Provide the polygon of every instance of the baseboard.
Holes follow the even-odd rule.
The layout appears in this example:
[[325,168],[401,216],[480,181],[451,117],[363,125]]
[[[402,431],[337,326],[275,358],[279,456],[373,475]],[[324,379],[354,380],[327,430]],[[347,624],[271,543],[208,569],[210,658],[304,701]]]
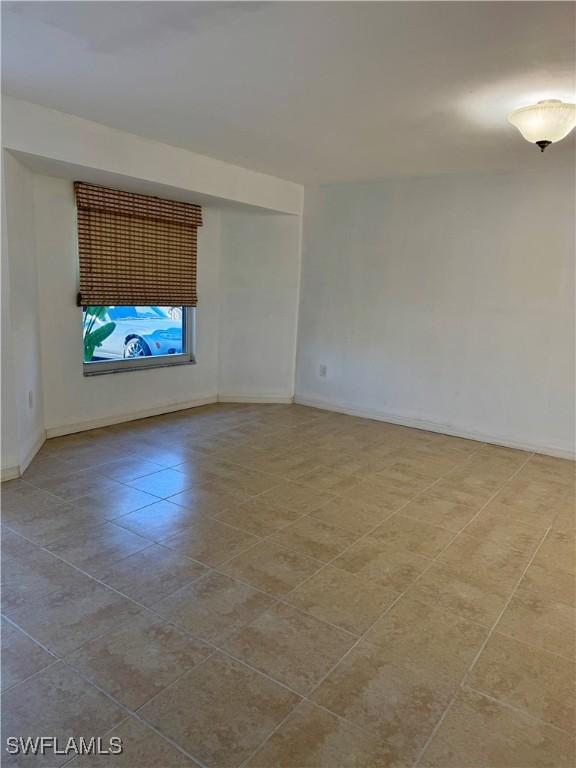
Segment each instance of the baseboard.
[[359,408],[345,402],[303,395],[297,395],[293,398],[295,403],[316,408],[404,426],[482,442],[576,461],[576,450],[571,450],[554,446],[546,446],[513,440],[501,435],[496,435],[468,429],[462,429],[455,426],[402,415],[394,414],[374,409]]
[[20,477],[20,467],[17,465],[6,467],[1,469],[0,477],[0,481],[3,483]]
[[219,393],[218,398],[218,402],[223,403],[241,403],[264,404],[292,404],[295,399],[291,396],[287,395],[281,396],[274,394],[255,395],[245,394],[223,393]]
[[0,476],[1,483],[11,480],[16,479],[22,476],[46,440],[46,432],[42,431],[38,436],[25,455],[19,465],[2,468]]
[[108,417],[70,424],[47,428],[46,435],[49,438],[56,437],[99,428],[121,423],[127,422],[193,408],[218,402],[218,398],[216,394],[210,394],[205,396],[182,402],[168,404],[147,409],[136,411],[129,414],[125,414]]
[[39,435],[26,454],[22,460],[20,464],[20,474],[22,475],[31,463],[38,452],[41,448],[45,442],[47,438],[46,431],[43,430]]

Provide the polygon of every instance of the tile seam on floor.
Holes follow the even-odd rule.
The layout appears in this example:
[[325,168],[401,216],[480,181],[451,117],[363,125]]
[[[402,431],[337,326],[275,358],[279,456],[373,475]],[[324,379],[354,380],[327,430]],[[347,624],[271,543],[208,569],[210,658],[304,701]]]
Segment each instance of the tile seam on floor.
[[[114,631],[115,627],[104,633],[87,641],[66,655],[58,655],[40,642],[14,622],[9,622],[24,633],[27,637],[35,642],[56,658],[52,663],[2,692],[3,694],[41,675],[49,668],[59,663],[76,674],[86,683],[97,690],[108,699],[127,713],[127,718],[120,722],[124,722],[129,716],[133,716],[174,746],[181,752],[191,759],[202,768],[206,768],[206,766],[161,732],[137,713],[140,709],[180,680],[181,678],[207,661],[220,649],[213,647],[211,653],[192,667],[185,670],[167,685],[144,702],[137,709],[132,709],[120,701],[113,695],[97,684],[95,680],[81,670],[74,666],[67,660],[67,656],[74,652],[88,643],[99,639]],[[201,640],[188,633],[182,633],[194,639]],[[121,724],[117,723],[114,728]],[[205,643],[210,646],[210,643]]]
[[[338,559],[349,549],[370,536],[373,532],[383,524],[397,515],[407,506],[422,494],[427,492],[431,488],[446,477],[453,471],[462,465],[458,464],[450,469],[448,472],[432,481],[429,485],[419,491],[416,492],[415,495],[405,502],[396,510],[392,512],[367,532],[356,539],[341,551],[329,561],[323,561],[322,567],[316,572],[295,587],[288,591],[284,596],[285,597],[292,594],[296,590],[300,588],[317,575],[328,566],[336,567],[333,563]],[[478,449],[461,463],[466,464],[480,449]],[[418,555],[427,560],[435,560],[438,555],[433,558],[423,555]],[[458,534],[456,533],[447,546],[449,546]],[[313,513],[308,513],[302,517],[309,517],[313,515]],[[403,592],[399,594],[397,599],[402,596]],[[424,572],[431,566],[427,566]],[[326,502],[325,506],[331,502]],[[291,549],[289,546],[285,548]],[[299,550],[291,550],[297,552]],[[379,582],[373,582],[377,584]],[[392,607],[393,604],[389,606]]]
[[568,731],[548,721],[544,720],[521,708],[497,698],[488,693],[467,684],[462,684],[461,688],[465,691],[469,691],[475,694],[491,701],[506,709],[511,711],[547,728],[554,730],[563,735],[574,736],[573,732]]
[[[570,661],[572,664],[576,664],[574,658],[545,648],[540,645],[534,644],[526,640],[515,637],[498,629],[498,625],[494,629],[494,633],[513,641],[528,648],[539,651],[547,655],[560,659]],[[515,599],[513,595],[511,599]],[[505,607],[509,607],[509,604]]]
[[[457,689],[418,756],[414,764],[414,768],[418,767],[428,748],[458,696],[465,687],[470,673],[481,656],[494,633],[496,627],[512,599],[514,594],[548,535],[550,527],[545,532],[525,567],[516,582],[498,615],[489,630],[487,635],[461,679]],[[500,700],[494,699],[500,703]]]
[[[327,678],[340,664],[349,654],[364,638],[377,621],[389,611],[400,599],[407,591],[408,587],[382,612],[378,616],[375,620],[361,635],[357,636],[356,640],[346,653],[341,656],[340,658],[316,684],[304,695],[300,694],[304,700],[315,706],[319,706],[311,698],[315,692]],[[255,752],[251,754],[247,760],[242,763],[241,768],[243,768],[256,753],[260,751],[274,734],[288,718],[291,714],[290,712],[271,734],[269,734]],[[430,485],[420,491],[400,508],[401,509],[408,504],[415,498],[428,490],[445,477],[452,471],[453,471],[461,466],[457,465],[446,473],[430,483]],[[340,720],[357,729],[361,732],[367,732],[367,729],[360,727],[346,718],[342,717],[328,708],[322,706],[321,708],[335,716]],[[289,594],[304,584],[319,573],[326,567],[332,564],[334,560],[342,554],[342,552],[332,560],[328,562],[314,574],[288,593]],[[366,537],[374,530],[383,523],[379,523],[375,528],[368,532],[353,543],[354,544]],[[475,454],[481,448],[479,448],[463,461],[462,464],[466,464]],[[399,513],[398,510],[385,519],[389,519]],[[432,558],[430,564],[422,573],[426,572],[434,562]],[[383,738],[383,743],[390,743],[389,740]],[[450,545],[456,536],[454,536],[446,546]]]
[[[380,619],[390,611],[396,604],[408,591],[434,564],[439,556],[450,546],[460,533],[458,531],[446,546],[430,561],[430,565],[418,575],[416,579],[403,591],[398,596],[375,620],[339,660],[331,668],[320,680],[307,695],[307,699],[312,696],[329,676],[359,644],[376,623]],[[531,453],[521,465],[489,498],[485,504],[476,513],[475,517],[496,497],[503,487],[515,477],[528,462],[532,456]],[[455,471],[456,468],[453,469],[430,484],[431,485],[424,489],[418,493],[423,493],[438,482],[446,477],[451,471]],[[464,464],[476,454],[472,454]]]
[[[328,712],[334,716],[336,716],[340,721],[340,719],[344,722],[348,723],[350,722],[343,718],[341,718],[335,713],[332,712],[326,708],[322,707],[320,708],[324,709]],[[256,670],[248,664],[245,663],[240,660],[236,660],[240,663],[242,663],[249,668],[252,669],[259,674],[265,674],[260,671],[261,670]],[[321,569],[331,564],[335,558],[332,559],[332,560],[325,563],[322,563],[322,565],[319,570],[323,570]],[[466,457],[468,458],[460,464],[465,464],[477,451],[481,449],[481,445],[470,457]],[[261,749],[265,742],[270,738],[272,734],[269,734],[269,735],[264,741],[258,748],[258,750]],[[142,607],[147,611],[152,611],[150,612],[155,613],[155,611],[151,610],[152,609],[148,606],[141,606]],[[312,514],[313,513],[305,513],[305,514],[301,516],[302,517],[297,519],[300,519],[306,517]],[[132,600],[131,598],[127,597],[130,601],[135,603],[135,604],[140,606],[141,604],[140,604],[136,601]],[[90,574],[86,574],[87,576],[95,581],[99,581],[100,580],[93,578],[95,577],[90,576]],[[157,542],[154,540],[149,540],[151,545],[159,543]],[[276,683],[281,685],[281,683],[273,678],[271,677],[269,678],[272,680]],[[397,511],[392,513],[391,514],[389,517],[392,517],[397,514],[400,510]],[[269,537],[261,537],[259,541],[255,543],[259,543],[261,542],[260,541],[264,540]],[[253,588],[251,589],[256,589],[259,591],[264,591],[262,590],[258,590],[258,588],[253,586],[254,585],[249,585]],[[421,490],[423,491],[419,491],[416,495],[416,496],[424,492],[425,489]],[[439,481],[439,480],[443,478],[441,477],[432,483],[430,484],[433,485],[434,483]],[[368,532],[364,535],[368,535],[375,529],[370,529],[372,530]],[[111,589],[108,585],[104,584],[102,585],[106,587],[106,588]],[[163,617],[159,615],[159,616],[162,620],[166,621],[167,620]],[[73,567],[77,570],[81,570],[82,569],[78,569],[77,566],[71,566]],[[277,598],[276,597],[276,602],[280,602],[282,601]],[[512,478],[510,478],[502,485],[506,485],[506,483]],[[124,596],[123,593],[118,591],[119,594],[123,596]],[[356,728],[358,728],[358,726],[354,724],[351,724]],[[181,628],[176,625],[177,628],[181,631],[182,631]],[[479,512],[485,507],[482,507],[478,512],[477,514],[479,514]],[[301,694],[298,694],[297,692],[293,692],[295,693],[299,696],[301,697]],[[192,583],[197,579],[195,579],[190,582],[187,583]],[[234,577],[233,576],[234,580],[239,581],[239,580]],[[458,468],[458,467],[462,465],[458,465],[454,468]],[[314,703],[314,706],[319,706],[319,705]],[[498,491],[499,493],[500,487],[496,493],[497,495]],[[328,622],[322,622],[322,623],[326,624]],[[286,716],[289,717],[291,713],[288,713],[290,714]],[[292,481],[288,480],[288,482],[294,482]],[[389,610],[392,606],[391,606],[387,609]],[[510,600],[512,596],[512,595],[511,595],[509,599]],[[456,534],[455,538],[459,534]],[[291,593],[294,590],[290,590]],[[31,639],[34,639],[36,643],[37,642],[34,638]],[[190,633],[184,633],[187,634],[192,634]],[[146,507],[142,507],[141,509],[142,509]],[[356,541],[357,541],[361,539],[357,539]],[[162,542],[160,542],[160,543],[162,546]],[[54,556],[56,556],[52,554],[54,553],[50,553]],[[341,555],[337,555],[336,557],[337,557]],[[234,526],[229,526],[232,527],[236,527]],[[326,502],[326,504],[328,503],[330,502]],[[129,514],[131,513],[127,513],[125,514]],[[475,518],[477,515],[474,516],[474,517]],[[242,530],[244,529],[240,529],[238,530]],[[142,538],[146,538],[148,537],[144,537]],[[223,562],[227,562],[229,561],[225,561]],[[211,570],[215,570],[217,569],[213,569]],[[269,593],[265,593],[263,594],[267,594]],[[334,625],[330,625],[328,626],[332,626]],[[265,490],[264,492],[261,493],[265,493]],[[319,571],[315,572],[318,573]],[[113,591],[117,591],[118,590],[115,590]],[[398,596],[401,597],[402,595]],[[148,505],[146,506],[151,506],[149,505]],[[385,519],[390,519],[388,518],[387,518]],[[473,520],[469,521],[472,522],[472,521]],[[223,522],[221,521],[220,521],[218,522]],[[546,534],[548,532],[547,530]],[[19,534],[18,534],[16,535],[21,535]],[[23,537],[21,538],[26,538],[24,537]],[[361,537],[359,538],[364,538],[362,537]],[[255,546],[257,544],[253,545]],[[42,547],[40,548],[45,548],[43,547]],[[234,559],[232,558],[231,558],[229,559]],[[320,561],[318,562],[323,562],[321,561]],[[306,583],[304,582],[303,582],[301,583]],[[297,586],[302,586],[300,585],[299,585]],[[171,593],[169,594],[174,594],[172,593]],[[498,618],[497,622],[499,620]],[[220,652],[222,652],[221,649]],[[232,658],[234,658],[233,655]],[[529,460],[528,458],[527,461]],[[292,523],[288,524],[289,525]],[[381,524],[380,522],[379,525]],[[272,535],[271,533],[270,536]],[[453,538],[452,541],[454,540]],[[294,588],[295,589],[298,587]],[[367,629],[366,632],[368,631]],[[305,696],[304,699],[306,698]],[[430,487],[429,485],[428,487]],[[293,520],[292,522],[294,522]],[[336,527],[338,527],[337,525]],[[377,525],[376,527],[378,527]],[[275,531],[274,533],[276,533]],[[460,533],[459,531],[458,533]],[[350,546],[352,546],[351,544]],[[246,551],[245,549],[244,551]],[[315,573],[314,575],[316,575]],[[230,578],[229,576],[228,578]],[[175,591],[177,591],[176,589]],[[287,594],[289,594],[288,592]],[[396,600],[395,602],[397,602]],[[169,621],[168,623],[170,623]],[[17,624],[16,626],[18,626]],[[364,634],[366,634],[365,632]],[[343,656],[342,658],[344,658]],[[56,663],[55,661],[54,663]],[[339,661],[338,663],[340,663]],[[44,669],[46,669],[45,667]],[[184,672],[183,674],[185,674]],[[164,688],[163,690],[165,690]],[[291,690],[290,688],[289,690]],[[168,498],[169,500],[169,497]],[[417,582],[417,579],[416,580]]]

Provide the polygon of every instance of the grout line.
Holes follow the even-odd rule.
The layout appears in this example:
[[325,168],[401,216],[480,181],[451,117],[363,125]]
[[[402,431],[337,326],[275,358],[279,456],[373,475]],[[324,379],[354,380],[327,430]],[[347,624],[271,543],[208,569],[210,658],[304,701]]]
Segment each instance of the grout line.
[[547,528],[540,541],[516,582],[497,617],[490,628],[488,633],[471,663],[462,677],[457,690],[451,700],[426,742],[415,763],[413,768],[417,768],[421,760],[433,738],[439,729],[447,714],[461,690],[466,684],[467,679],[496,630],[496,628],[509,605],[518,587],[547,537],[551,528]]
[[540,725],[554,730],[566,736],[574,736],[571,732],[567,731],[552,723],[541,719],[526,710],[520,708],[502,700],[498,699],[484,691],[475,688],[467,684],[462,684],[463,691],[469,691],[474,693],[481,697],[489,700],[496,704]]
[[[314,702],[311,702],[309,698],[314,692],[322,683],[326,678],[332,671],[348,654],[353,648],[357,646],[359,641],[364,637],[371,628],[373,624],[359,637],[357,637],[356,641],[346,653],[342,656],[334,667],[331,668],[327,674],[323,677],[319,683],[315,685],[313,689],[305,696],[304,696],[296,691],[292,691],[289,687],[283,684],[259,670],[253,667],[249,664],[245,662],[240,659],[236,659],[236,657],[220,648],[219,646],[212,642],[203,640],[190,633],[184,628],[179,626],[168,620],[163,616],[157,613],[152,607],[141,604],[129,597],[111,587],[98,579],[95,578],[81,569],[74,565],[70,564],[75,570],[77,570],[103,586],[115,592],[136,605],[142,608],[146,611],[152,613],[150,614],[156,615],[162,620],[173,626],[180,632],[185,635],[192,637],[197,640],[200,640],[208,645],[212,647],[219,652],[231,658],[236,660],[237,662],[242,664],[256,673],[267,677],[274,682],[279,685],[291,691],[297,695],[303,700],[310,701],[308,702],[313,703],[313,705],[320,708],[324,710],[333,716],[336,717],[343,722],[350,724],[349,721],[328,709]],[[406,506],[418,496],[426,491],[438,482],[443,479],[453,471],[459,469],[474,457],[484,446],[480,445],[476,451],[469,455],[461,462],[457,464],[450,470],[442,476],[434,481],[428,486],[426,488],[422,489],[416,493],[414,497],[411,498],[397,510],[381,521],[378,524],[374,529],[372,529],[368,532],[354,541],[350,546],[351,546],[358,541],[371,533],[384,522],[389,519],[399,514],[401,510]],[[447,546],[439,553],[434,557],[436,558],[431,559],[430,565],[417,577],[416,581],[431,567],[436,559],[457,537],[480,513],[487,505],[501,490],[507,483],[511,481],[514,476],[525,466],[532,456],[532,453],[521,466],[514,472],[512,476],[507,479],[490,498],[483,507],[481,507],[471,520],[464,527],[461,531],[457,532],[453,538]],[[396,598],[393,603],[386,608],[382,614],[375,620],[378,621],[380,617],[389,611],[395,604],[412,586],[416,582],[412,582],[407,589]],[[290,713],[284,719],[264,740],[258,747],[257,750],[253,754],[260,750],[272,735],[292,713],[294,710],[293,708]],[[272,599],[279,603],[282,602],[281,598],[275,597],[267,593],[262,590],[260,590],[252,585],[248,585],[253,589],[255,589],[262,592]],[[341,551],[337,556],[330,561],[322,564],[318,571],[316,571],[314,575],[327,566],[332,564],[334,560],[342,554]],[[278,531],[283,529],[279,529],[266,536],[261,538],[258,542],[250,547],[251,548],[262,541],[267,539],[276,534]],[[543,542],[545,538],[548,533],[548,529],[540,544],[538,548],[534,553],[530,561],[530,562],[526,568],[527,569],[531,563],[536,553]],[[157,545],[166,546],[161,542],[155,540],[150,540],[150,545]],[[306,513],[297,519],[299,520],[305,517],[311,516],[315,513]],[[208,565],[208,574],[212,571],[218,572],[216,568],[212,568]],[[22,632],[23,630],[15,622],[11,620],[7,617],[11,623],[18,627]],[[185,751],[179,748],[177,744],[173,744],[184,754],[190,757]],[[355,724],[352,724],[354,728],[355,728],[361,731],[364,729]],[[27,538],[16,532],[16,534],[25,540],[29,541]],[[193,579],[189,582],[186,582],[188,586],[198,579]],[[58,559],[63,560],[53,553],[51,551],[50,554]],[[38,545],[31,542],[35,546],[41,549],[47,549]],[[170,740],[163,736],[163,734],[159,733],[160,736],[171,743]],[[212,657],[213,653],[204,660],[199,664],[204,663],[207,659]],[[507,605],[512,598],[513,592],[510,596],[508,600],[506,605]],[[43,645],[34,638],[30,638],[40,645]],[[292,480],[283,480],[280,482],[295,482]],[[163,690],[155,695],[159,695],[167,689],[165,687]],[[110,630],[106,630],[108,631],[103,634],[107,634],[110,631],[114,631],[114,627]],[[297,521],[292,521],[285,526],[286,527]],[[522,577],[521,576],[514,590],[515,591]],[[86,642],[90,642],[97,638],[91,638]],[[39,674],[47,668],[45,666],[44,670],[40,670],[39,672],[34,674]],[[54,655],[53,652],[46,648],[50,654]],[[330,626],[335,626],[326,622],[322,622]],[[148,722],[143,720],[148,727],[152,727],[147,723]],[[202,578],[208,575],[207,573],[198,578]],[[362,478],[362,482],[368,479],[370,478]],[[169,596],[169,594],[164,597],[160,599],[162,600]],[[236,579],[236,577],[232,577],[237,581],[241,581],[240,579]],[[186,584],[177,588],[179,589],[183,588]],[[183,674],[190,672],[190,670],[186,670]],[[103,691],[104,694],[113,699],[113,697],[111,697]],[[220,566],[229,561],[228,560],[223,563],[219,564]],[[252,499],[257,497],[253,497],[247,501],[250,502]],[[172,685],[177,681],[173,681],[170,685]],[[334,496],[339,496],[343,494],[337,494]],[[65,660],[62,661],[69,666]],[[290,590],[288,594],[295,590]],[[247,759],[247,760],[251,759],[252,755]],[[242,554],[243,553],[248,550],[243,550]],[[308,579],[301,583],[305,583]],[[330,500],[325,503],[328,504]],[[235,526],[228,526],[233,528]],[[112,567],[113,567],[117,564],[115,563]],[[293,589],[297,589],[301,584],[299,586]],[[305,610],[301,612],[306,613]],[[338,627],[339,630],[343,628]],[[244,760],[243,766],[246,762]],[[502,609],[505,610],[506,606]],[[198,764],[197,760],[194,761]],[[315,490],[314,488],[309,490]],[[168,498],[165,500],[169,500],[169,496]],[[243,530],[242,528],[237,530]],[[322,562],[321,560],[316,562]],[[25,631],[24,634],[28,634]],[[156,730],[154,727],[152,730]],[[106,521],[109,522],[114,522],[112,521]],[[497,620],[499,621],[500,616]],[[137,511],[136,509],[132,511]],[[130,514],[129,512],[125,514]],[[222,522],[221,520],[217,522]],[[436,527],[441,527],[440,525]],[[290,606],[293,608],[295,606]],[[446,711],[445,715],[448,709],[448,707]],[[265,493],[266,491],[261,492]],[[304,486],[308,488],[308,486]],[[159,501],[162,499],[158,499]],[[102,635],[98,637],[102,637]],[[236,557],[237,555],[233,556]],[[191,668],[194,669],[195,667]],[[30,676],[33,677],[34,675]],[[174,593],[169,593],[170,594]]]

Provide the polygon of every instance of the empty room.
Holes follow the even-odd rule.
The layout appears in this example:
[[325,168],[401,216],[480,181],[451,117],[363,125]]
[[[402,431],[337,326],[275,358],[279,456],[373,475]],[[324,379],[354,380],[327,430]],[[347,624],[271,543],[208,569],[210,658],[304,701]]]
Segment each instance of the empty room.
[[3,0],[2,10],[1,535],[1,765],[16,768],[573,768],[576,695],[576,4],[572,2],[252,2]]

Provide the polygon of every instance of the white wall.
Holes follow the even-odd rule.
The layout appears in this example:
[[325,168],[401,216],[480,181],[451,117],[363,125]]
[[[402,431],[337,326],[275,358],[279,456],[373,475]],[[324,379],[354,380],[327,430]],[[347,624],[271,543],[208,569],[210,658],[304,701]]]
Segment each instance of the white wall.
[[219,392],[221,399],[274,400],[290,400],[294,394],[295,354],[300,263],[301,219],[292,216],[226,211],[222,217],[222,247]]
[[[6,97],[3,102],[4,185],[6,198],[3,210],[3,299],[3,340],[2,401],[3,423],[2,469],[10,472],[26,463],[47,430],[49,436],[216,399],[220,391],[232,399],[293,396],[303,189],[300,185],[142,138],[66,114]],[[205,225],[199,232],[197,339],[195,365],[90,377],[83,377],[81,313],[75,305],[78,281],[75,214],[71,180],[75,178],[203,204]],[[28,394],[32,391],[33,407],[28,407]]]
[[1,465],[3,472],[16,473],[19,463],[19,441],[17,417],[13,343],[13,336],[11,329],[10,292],[9,288],[10,272],[8,254],[8,242],[6,208],[5,182],[3,178],[2,191],[2,241],[1,264],[1,354],[0,366],[1,370],[1,448]]
[[220,245],[220,213],[214,209],[204,207],[204,226],[199,229],[198,260],[199,304],[197,315],[197,364],[92,377],[83,376],[81,309],[75,305],[78,286],[78,262],[75,206],[72,185],[68,180],[34,175],[34,192],[37,266],[40,287],[39,299],[46,427],[50,435],[75,425],[123,419],[144,412],[212,399],[217,397]]
[[3,416],[2,469],[26,465],[44,438],[44,419],[42,395],[42,376],[40,358],[37,282],[34,247],[33,173],[7,153],[3,153],[3,190],[4,194],[3,247],[3,280],[2,313],[3,330],[2,393]]
[[[158,185],[164,186],[166,196],[187,199],[192,193],[194,202],[233,202],[301,216],[303,203],[303,189],[301,185],[194,153],[184,149],[153,141],[65,113],[9,97],[2,97],[2,142],[4,147],[27,157],[28,161],[38,163],[40,173],[51,175],[67,175],[81,179],[146,193],[146,184],[153,184],[158,195]],[[115,177],[117,183],[111,183],[111,177]]]
[[293,397],[300,255],[300,217],[235,211],[225,208],[203,206],[204,226],[199,229],[198,258],[197,363],[193,365],[92,377],[83,376],[81,311],[76,305],[78,270],[75,208],[72,185],[68,180],[34,174],[34,202],[44,396],[45,422],[49,435],[60,434],[78,426],[126,419],[140,414],[222,398],[280,399]]
[[[544,155],[542,172],[537,175],[447,176],[325,187],[306,197],[296,395],[299,400],[453,432],[568,455],[574,453],[574,185],[572,169],[546,173]],[[319,364],[327,365],[327,378],[319,377]]]

